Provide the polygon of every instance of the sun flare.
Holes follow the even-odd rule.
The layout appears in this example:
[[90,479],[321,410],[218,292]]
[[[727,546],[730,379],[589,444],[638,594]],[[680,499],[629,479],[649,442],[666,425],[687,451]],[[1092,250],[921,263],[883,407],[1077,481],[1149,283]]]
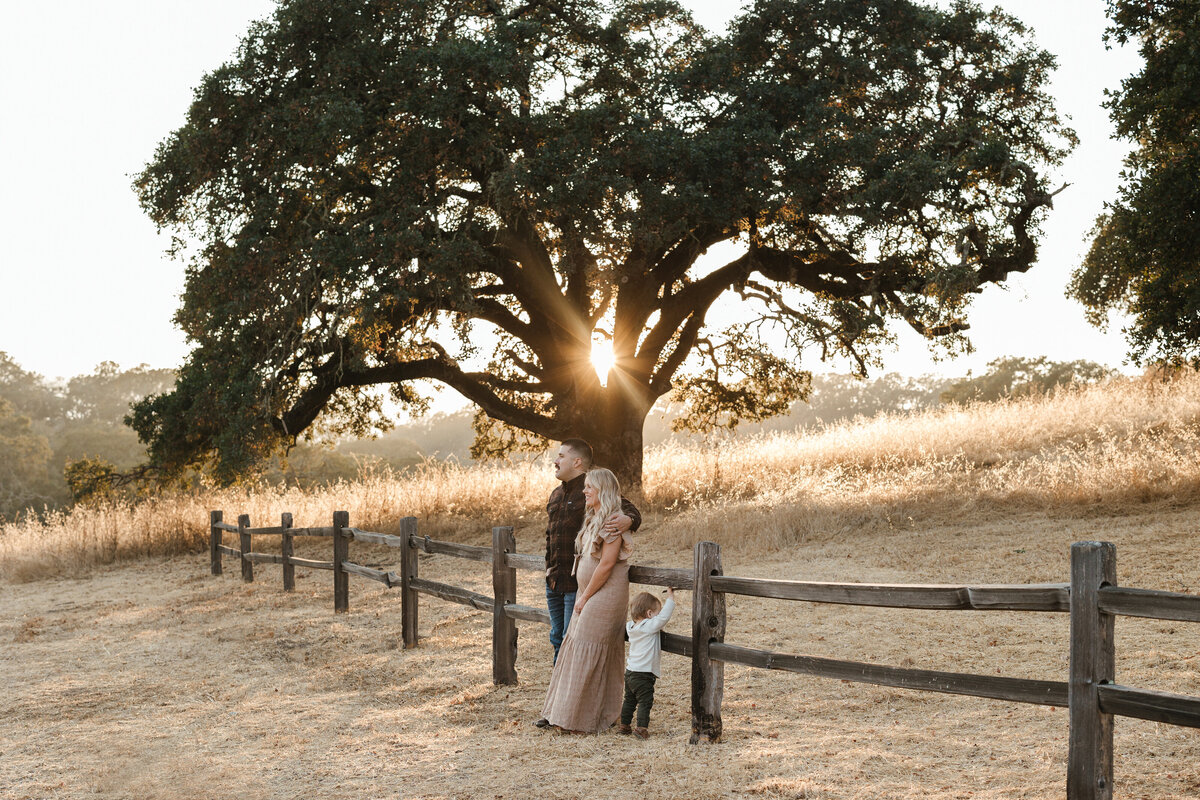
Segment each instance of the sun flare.
[[590,359],[601,384],[606,386],[609,373],[615,363],[615,358],[611,341],[607,340],[597,340],[592,343]]

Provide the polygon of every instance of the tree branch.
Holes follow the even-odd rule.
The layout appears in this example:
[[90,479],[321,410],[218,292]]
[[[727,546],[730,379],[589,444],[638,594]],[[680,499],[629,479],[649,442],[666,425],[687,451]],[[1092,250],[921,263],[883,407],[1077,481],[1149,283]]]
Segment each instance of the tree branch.
[[294,436],[312,424],[333,394],[341,388],[403,382],[421,379],[437,380],[450,386],[477,405],[490,416],[512,425],[533,431],[549,438],[565,435],[554,421],[508,402],[497,395],[491,387],[526,392],[539,390],[540,384],[506,380],[484,373],[466,373],[443,356],[355,369],[327,369],[314,385],[304,392],[286,413],[273,421],[276,429],[286,436]]
[[545,361],[561,360],[563,345],[588,338],[584,330],[588,309],[574,308],[560,289],[550,255],[532,223],[522,215],[514,224],[497,231],[491,247],[499,249],[498,256],[514,265],[512,269],[496,273],[505,284],[513,287],[514,293],[531,317],[534,327],[545,331],[546,335],[539,348],[530,343]]
[[704,322],[704,317],[703,313],[699,312],[688,318],[686,325],[679,331],[679,337],[676,347],[661,365],[649,384],[652,396],[658,398],[670,391],[672,379],[675,374],[682,365],[695,345]]
[[1051,208],[1054,196],[1066,189],[1069,183],[1052,192],[1042,192],[1038,186],[1037,175],[1031,167],[1021,161],[1012,161],[1008,166],[1022,174],[1021,190],[1023,200],[1005,204],[1017,210],[1008,221],[1018,248],[1006,256],[993,256],[985,250],[979,253],[980,266],[977,275],[978,284],[1002,282],[1011,272],[1027,272],[1035,262],[1036,244],[1029,233],[1029,227],[1034,213],[1041,207]]
[[754,270],[771,280],[803,288],[815,294],[843,300],[852,300],[871,295],[886,289],[920,291],[924,283],[910,271],[901,259],[886,259],[881,262],[861,262],[845,252],[817,249],[800,252],[791,252],[759,246],[746,255],[753,260]]
[[664,350],[675,334],[689,317],[697,324],[702,325],[705,314],[711,305],[721,293],[737,285],[748,277],[753,267],[753,263],[748,254],[731,262],[689,285],[671,298],[669,304],[664,301],[658,321],[644,339],[638,353],[638,361],[645,365],[643,377],[648,381]]
[[684,276],[697,259],[712,246],[730,237],[735,233],[731,229],[720,226],[710,225],[700,227],[675,243],[673,247],[659,254],[651,261],[650,280],[656,287],[668,287]]
[[534,351],[538,353],[538,342],[530,339],[535,339],[532,326],[522,321],[506,306],[498,301],[477,296],[475,300],[477,312],[471,315],[478,319],[489,322],[530,346]]

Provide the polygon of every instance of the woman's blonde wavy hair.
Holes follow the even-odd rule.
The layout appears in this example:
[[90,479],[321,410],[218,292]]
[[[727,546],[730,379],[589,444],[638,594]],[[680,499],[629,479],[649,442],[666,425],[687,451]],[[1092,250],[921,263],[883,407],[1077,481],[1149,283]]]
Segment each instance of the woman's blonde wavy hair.
[[613,514],[621,511],[621,499],[618,481],[613,473],[606,468],[596,467],[586,473],[585,486],[592,486],[598,490],[598,506],[594,508],[587,508],[581,528],[576,538],[575,545],[576,552],[583,555],[589,554],[592,543],[599,534],[604,521]]

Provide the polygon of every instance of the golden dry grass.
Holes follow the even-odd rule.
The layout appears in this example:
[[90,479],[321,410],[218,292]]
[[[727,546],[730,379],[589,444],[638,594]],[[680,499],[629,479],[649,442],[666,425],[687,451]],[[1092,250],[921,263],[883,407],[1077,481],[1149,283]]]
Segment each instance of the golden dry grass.
[[[520,623],[517,687],[491,685],[490,614],[423,597],[417,650],[401,650],[398,595],[352,577],[349,614],[333,615],[329,573],[298,569],[297,592],[283,593],[277,567],[259,566],[254,584],[208,575],[205,554],[99,569],[87,580],[60,578],[9,586],[0,596],[0,747],[0,796],[15,800],[51,798],[114,800],[328,798],[332,800],[598,797],[649,800],[785,799],[790,800],[1050,800],[1065,795],[1066,710],[874,687],[731,666],[726,670],[723,743],[713,746],[689,746],[689,661],[666,655],[647,743],[617,736],[563,737],[532,728],[546,691],[551,656],[543,625]],[[1069,542],[1101,535],[1116,542],[1122,584],[1196,590],[1200,585],[1200,561],[1180,557],[1194,536],[1196,509],[1151,502],[1124,516],[1076,518],[1021,511],[965,530],[951,522],[901,530],[865,530],[768,554],[727,553],[726,573],[764,577],[896,581],[1066,580]],[[926,668],[1064,680],[1068,620],[1061,614],[922,612],[818,605],[729,597],[727,642],[781,651]],[[1192,800],[1200,794],[1200,738],[1196,731],[1121,718],[1116,724],[1116,797],[1149,800]],[[1200,680],[1200,626],[1121,619],[1117,625],[1118,679],[1129,685],[1193,694]],[[486,592],[491,581],[486,565],[422,554],[421,575]],[[683,566],[691,556],[685,548],[660,542],[655,521],[638,539],[638,561]],[[517,600],[534,606],[542,601],[539,575],[521,572]],[[688,632],[691,598],[680,592],[681,605],[667,630]],[[518,531],[518,549],[536,552],[541,532],[532,523]],[[387,552],[352,546],[361,560],[384,559]]]
[[[350,614],[333,616],[328,573],[298,569],[297,593],[282,593],[277,567],[259,566],[254,584],[209,576],[204,548],[208,508],[249,513],[254,524],[271,524],[289,510],[299,525],[326,525],[334,509],[347,509],[358,527],[390,531],[401,515],[417,514],[423,533],[481,543],[493,524],[514,524],[522,553],[541,550],[542,499],[553,482],[544,463],[507,466],[431,465],[406,480],[380,474],[318,492],[235,490],[75,512],[40,525],[9,526],[0,537],[0,570],[9,583],[0,594],[0,798],[424,798],[725,798],[947,800],[1063,797],[1066,710],[865,686],[731,666],[726,673],[724,742],[711,748],[688,746],[688,661],[666,655],[648,744],[610,735],[563,738],[532,729],[548,680],[550,653],[543,626],[520,622],[519,687],[491,686],[489,614],[423,598],[418,649],[399,650],[399,597],[378,585],[352,578]],[[780,578],[898,582],[1039,582],[1067,580],[1069,543],[1094,538],[1116,542],[1120,584],[1178,591],[1200,591],[1200,559],[1196,559],[1200,380],[1189,378],[1169,384],[1129,381],[1047,397],[851,423],[810,434],[766,437],[712,448],[665,447],[647,455],[646,524],[637,536],[637,562],[686,567],[698,539],[722,541],[727,574]],[[730,597],[728,642],[787,652],[935,669],[1063,680],[1066,672],[1065,614],[921,612],[804,604]],[[1116,743],[1117,797],[1163,800],[1200,797],[1200,736],[1192,730],[1120,718]],[[1117,625],[1117,680],[1128,685],[1193,694],[1200,683],[1200,626],[1122,619]],[[420,557],[421,575],[487,593],[487,568],[444,556]],[[392,569],[395,551],[352,545],[358,561]],[[518,602],[541,605],[540,576],[520,572]],[[671,631],[687,632],[691,600],[684,592]]]
[[281,512],[292,512],[297,525],[330,525],[334,510],[348,510],[354,527],[394,533],[400,518],[411,515],[421,517],[430,531],[452,539],[460,529],[478,526],[477,514],[482,508],[505,520],[520,520],[537,505],[530,500],[546,493],[549,484],[542,468],[530,463],[465,466],[455,463],[430,462],[400,479],[387,472],[366,472],[359,480],[308,491],[276,486],[254,486],[170,494],[136,503],[121,502],[78,507],[68,512],[50,514],[44,522],[32,520],[0,527],[0,578],[17,582],[58,575],[83,575],[92,567],[121,560],[193,552],[207,548],[209,510],[223,509],[226,521],[234,524],[239,514],[248,514],[254,526],[278,525]]
[[[1057,509],[1057,513],[1099,513],[1159,499],[1188,504],[1200,498],[1200,375],[1187,375],[1168,382],[1140,378],[1002,402],[945,407],[914,415],[887,415],[835,425],[818,431],[757,436],[723,442],[718,446],[669,444],[647,451],[643,508],[662,517],[662,537],[683,546],[705,538],[754,551],[784,548],[811,537],[835,537],[865,527],[890,527],[909,520],[936,521],[1013,510]],[[38,521],[0,526],[0,577],[11,582],[63,574],[80,574],[93,566],[127,558],[200,551],[206,544],[208,510],[223,509],[229,522],[246,512],[254,525],[275,525],[281,512],[292,512],[298,524],[325,524],[335,510],[347,510],[355,527],[390,532],[400,517],[415,514],[433,536],[471,539],[492,524],[520,525],[539,514],[553,480],[547,461],[470,466],[430,462],[411,474],[367,473],[359,480],[308,492],[263,486],[160,497],[143,503],[80,508]]]
[[943,407],[917,414],[882,416],[834,425],[815,432],[766,435],[733,442],[711,451],[668,445],[651,452],[646,472],[647,495],[653,506],[680,509],[665,521],[666,535],[683,545],[706,539],[752,551],[785,548],[809,539],[834,538],[866,528],[888,530],[917,521],[931,523],[959,520],[965,525],[1020,509],[1069,515],[1117,512],[1132,504],[1160,501],[1191,504],[1200,498],[1200,376],[1190,375],[1169,383],[1140,378],[991,403]]

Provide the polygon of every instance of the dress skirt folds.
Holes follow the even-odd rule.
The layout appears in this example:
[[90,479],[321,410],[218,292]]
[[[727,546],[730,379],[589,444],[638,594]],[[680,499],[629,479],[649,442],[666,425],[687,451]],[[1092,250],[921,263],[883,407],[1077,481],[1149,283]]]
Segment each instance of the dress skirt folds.
[[[632,549],[629,535],[625,534],[621,554],[604,586],[587,601],[582,612],[571,619],[552,674],[542,716],[552,724],[568,730],[599,732],[611,727],[618,719],[623,698],[625,652],[623,631],[629,597],[628,556]],[[577,570],[580,590],[587,586],[598,564],[599,541],[593,551],[580,557]]]

